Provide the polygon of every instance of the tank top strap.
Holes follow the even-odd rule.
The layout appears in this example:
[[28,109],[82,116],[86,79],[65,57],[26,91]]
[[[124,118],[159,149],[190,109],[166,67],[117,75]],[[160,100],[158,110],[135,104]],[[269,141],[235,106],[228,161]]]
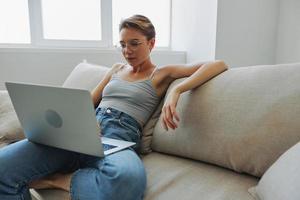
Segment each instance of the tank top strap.
[[120,65],[118,69],[113,72],[112,76],[116,76],[119,71],[123,69],[126,65],[127,64],[124,64]]
[[156,66],[155,65],[155,69],[154,69],[149,77],[150,80],[152,80],[154,76],[156,71],[157,71],[158,67]]

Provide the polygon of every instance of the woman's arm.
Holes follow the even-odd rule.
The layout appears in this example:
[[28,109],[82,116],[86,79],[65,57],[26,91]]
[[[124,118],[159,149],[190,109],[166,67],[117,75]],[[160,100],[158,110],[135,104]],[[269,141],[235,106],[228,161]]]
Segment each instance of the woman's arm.
[[[168,130],[168,127],[174,129],[178,127],[179,116],[176,110],[177,103],[181,93],[192,89],[201,85],[205,82],[226,70],[228,68],[226,64],[222,61],[215,61],[213,62],[203,63],[187,66],[175,66],[173,67],[169,66],[169,76],[174,79],[190,76],[182,82],[175,86],[170,92],[167,97],[162,110],[163,117],[162,120],[162,124],[165,129]],[[177,121],[175,123],[174,117]]]

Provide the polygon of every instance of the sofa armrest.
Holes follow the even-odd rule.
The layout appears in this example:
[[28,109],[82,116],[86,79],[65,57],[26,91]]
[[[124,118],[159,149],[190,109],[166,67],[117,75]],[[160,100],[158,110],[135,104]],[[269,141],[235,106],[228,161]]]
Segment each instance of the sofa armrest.
[[0,148],[9,144],[25,138],[24,135],[23,130],[21,127],[20,123],[16,114],[9,96],[7,91],[5,90],[1,90],[0,93]]

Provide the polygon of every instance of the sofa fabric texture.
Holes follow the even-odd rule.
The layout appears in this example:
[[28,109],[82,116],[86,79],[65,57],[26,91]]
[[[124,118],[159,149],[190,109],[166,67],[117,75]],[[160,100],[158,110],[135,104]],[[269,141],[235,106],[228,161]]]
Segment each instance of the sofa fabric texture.
[[145,200],[172,200],[170,199],[179,200],[193,200],[197,199],[210,200],[254,200],[247,191],[248,188],[257,184],[258,178],[244,174],[239,174],[233,171],[213,165],[207,164],[189,159],[187,159],[154,152],[143,157],[143,161],[146,168],[148,180],[147,190],[145,196]]
[[13,105],[11,101],[7,91],[0,91],[0,148],[18,140],[24,139],[24,134],[19,121],[13,107]]
[[[300,125],[299,121],[293,119],[300,119],[300,68],[299,64],[292,64],[288,65],[242,67],[230,69],[195,90],[184,93],[179,100],[177,107],[180,118],[179,128],[174,131],[166,132],[158,122],[156,125],[153,133],[152,147],[154,151],[180,156],[186,157],[211,163],[237,171],[247,173],[259,177],[271,166],[280,155],[300,140]],[[183,80],[177,80],[172,86]]]

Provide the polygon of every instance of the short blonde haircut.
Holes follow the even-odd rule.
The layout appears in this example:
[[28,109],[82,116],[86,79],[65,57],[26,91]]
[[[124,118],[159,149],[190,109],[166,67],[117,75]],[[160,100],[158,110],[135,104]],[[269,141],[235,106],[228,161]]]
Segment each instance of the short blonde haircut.
[[121,21],[120,25],[119,26],[119,32],[124,28],[131,28],[135,29],[140,32],[145,36],[146,36],[147,40],[149,40],[153,38],[155,38],[156,32],[155,34],[155,29],[151,21],[146,17],[142,15],[134,15]]

